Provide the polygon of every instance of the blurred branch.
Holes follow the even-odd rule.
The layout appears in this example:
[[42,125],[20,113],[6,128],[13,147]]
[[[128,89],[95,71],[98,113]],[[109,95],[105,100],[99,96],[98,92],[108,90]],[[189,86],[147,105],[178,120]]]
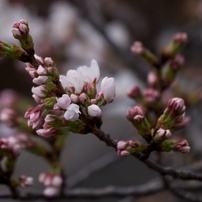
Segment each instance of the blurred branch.
[[[154,194],[155,193],[163,190],[165,188],[164,187],[160,181],[152,181],[145,184],[137,186],[125,187],[119,187],[109,186],[102,188],[81,188],[71,189],[69,190],[63,195],[52,197],[50,198],[52,199],[56,199],[75,198],[98,198],[110,196],[111,197],[119,197],[130,196],[130,195],[138,197],[139,196]],[[43,199],[47,198],[43,195],[39,193],[28,193],[25,195],[18,198],[21,200],[29,200]],[[5,199],[12,198],[12,196],[10,195],[2,195],[4,194],[0,195],[0,199]]]

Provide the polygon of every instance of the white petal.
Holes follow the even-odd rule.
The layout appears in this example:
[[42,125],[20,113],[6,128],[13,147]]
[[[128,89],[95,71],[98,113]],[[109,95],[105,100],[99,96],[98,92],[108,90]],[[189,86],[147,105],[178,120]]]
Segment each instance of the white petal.
[[114,78],[110,77],[111,78],[106,77],[102,80],[101,85],[101,90],[103,93],[105,99],[108,103],[112,101],[114,99],[116,92],[116,88]]
[[64,114],[64,118],[67,120],[75,121],[76,120],[79,118],[79,113],[81,113],[79,110],[79,106],[75,104],[70,104],[65,113]]
[[58,98],[57,99],[57,104],[60,108],[65,109],[70,105],[71,101],[70,97],[66,94],[63,94],[62,97]]

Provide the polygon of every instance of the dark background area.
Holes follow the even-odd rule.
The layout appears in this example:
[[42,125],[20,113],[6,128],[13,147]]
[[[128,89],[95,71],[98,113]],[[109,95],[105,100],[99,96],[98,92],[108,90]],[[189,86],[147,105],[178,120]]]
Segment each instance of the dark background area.
[[[167,0],[144,0],[140,1],[136,0],[81,0],[58,1],[48,0],[9,0],[0,1],[0,38],[11,43],[15,42],[11,34],[12,23],[23,18],[28,19],[30,31],[34,38],[36,54],[53,58],[61,72],[65,73],[68,69],[75,68],[81,65],[89,65],[92,58],[98,60],[102,76],[114,76],[117,81],[118,90],[116,100],[104,112],[104,129],[111,134],[113,139],[126,139],[134,136],[135,132],[125,118],[127,107],[135,104],[125,96],[126,91],[134,84],[144,85],[150,66],[138,57],[130,54],[130,47],[135,40],[141,41],[157,55],[162,46],[168,43],[174,33],[179,32],[187,32],[189,41],[183,51],[185,58],[185,65],[181,71],[178,80],[185,92],[200,92],[202,82],[201,78],[202,70],[202,39],[202,0],[177,0],[173,1]],[[82,182],[74,185],[76,187],[101,187],[109,185],[125,186],[142,184],[157,175],[145,167],[142,163],[130,158],[117,158],[115,153],[91,135],[83,136],[72,134],[67,140],[66,147],[62,160],[69,176],[75,176],[78,172],[98,159],[111,155],[113,159],[111,163]],[[24,64],[5,58],[0,58],[0,90],[11,88],[27,98],[31,98],[32,81],[24,70]],[[196,158],[201,159],[201,144],[202,140],[201,133],[201,104],[196,104],[189,112],[193,117],[193,122],[188,131],[197,135],[191,141],[195,150]],[[19,162],[16,174],[24,172],[31,175],[36,176],[47,167],[41,160],[25,152]],[[111,199],[102,199],[94,201],[128,201],[147,202],[158,201],[171,202],[180,201],[167,192],[164,192],[156,195],[136,200],[132,198],[115,200]],[[189,156],[185,158],[182,154],[167,154],[165,162],[177,167],[191,162]],[[33,189],[42,189],[37,180]],[[3,187],[1,192],[6,191]],[[82,200],[71,200],[76,202]],[[188,93],[187,97],[192,95]]]

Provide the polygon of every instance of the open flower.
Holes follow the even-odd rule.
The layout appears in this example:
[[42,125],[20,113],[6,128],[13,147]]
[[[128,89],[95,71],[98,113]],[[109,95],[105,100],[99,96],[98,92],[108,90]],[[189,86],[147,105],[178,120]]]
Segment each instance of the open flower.
[[86,82],[93,83],[93,82],[97,83],[100,77],[100,72],[99,67],[96,60],[93,59],[91,62],[91,63],[90,67],[84,66],[79,67],[77,68],[77,72],[81,77],[82,79],[83,77],[84,82]]
[[79,118],[79,114],[81,113],[79,109],[79,106],[76,104],[73,103],[69,105],[65,113],[64,114],[64,118],[67,120],[75,121],[76,120]]
[[60,108],[65,109],[70,105],[71,101],[70,97],[66,94],[63,94],[62,97],[58,98],[57,99],[57,104]]
[[82,78],[77,72],[76,70],[69,70],[66,75],[67,76],[61,75],[60,76],[60,81],[64,89],[67,88],[73,87],[75,91],[75,93],[76,93],[80,94],[83,88],[84,84],[84,82]]
[[105,99],[107,103],[112,102],[115,96],[116,92],[116,88],[114,78],[110,77],[111,78],[106,77],[104,78],[103,79],[101,83],[101,90],[103,93]]

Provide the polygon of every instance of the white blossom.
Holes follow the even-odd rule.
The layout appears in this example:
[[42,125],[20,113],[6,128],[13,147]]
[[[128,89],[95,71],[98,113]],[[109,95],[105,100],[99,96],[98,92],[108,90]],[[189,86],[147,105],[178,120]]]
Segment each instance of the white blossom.
[[46,90],[44,86],[39,86],[35,87],[31,87],[33,88],[31,90],[33,94],[39,97],[46,97],[46,93],[45,95],[46,91]]
[[76,104],[73,103],[69,105],[65,113],[64,114],[64,118],[67,120],[75,121],[76,120],[79,118],[79,114],[81,113],[79,110],[79,106]]
[[110,101],[111,103],[114,98],[116,93],[116,88],[114,78],[110,77],[111,78],[106,77],[104,78],[103,79],[101,83],[101,90],[103,93],[105,100],[109,103]]
[[84,85],[84,81],[83,80],[77,72],[76,70],[71,70],[67,71],[67,72],[66,76],[61,75],[60,78],[60,82],[61,82],[64,89],[70,87],[74,87],[75,91],[75,93],[81,93],[82,90]]
[[57,104],[60,108],[65,109],[70,105],[71,101],[70,97],[68,96],[70,95],[64,94],[61,96],[63,97],[57,98]]
[[77,68],[77,72],[81,77],[84,81],[85,82],[87,82],[91,83],[95,82],[97,83],[100,77],[100,72],[99,67],[97,61],[93,59],[91,62],[91,63],[90,67],[84,66],[79,67]]

